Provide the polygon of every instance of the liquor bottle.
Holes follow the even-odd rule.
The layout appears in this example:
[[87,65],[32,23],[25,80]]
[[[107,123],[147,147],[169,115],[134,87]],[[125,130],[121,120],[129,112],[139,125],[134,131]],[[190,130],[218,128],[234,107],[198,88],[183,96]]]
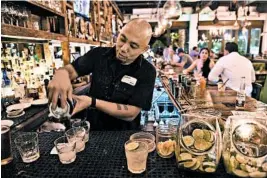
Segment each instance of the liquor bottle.
[[237,92],[236,103],[236,110],[240,110],[244,109],[245,102],[246,96],[245,91],[246,85],[245,81],[245,77],[242,77],[241,80],[239,91]]

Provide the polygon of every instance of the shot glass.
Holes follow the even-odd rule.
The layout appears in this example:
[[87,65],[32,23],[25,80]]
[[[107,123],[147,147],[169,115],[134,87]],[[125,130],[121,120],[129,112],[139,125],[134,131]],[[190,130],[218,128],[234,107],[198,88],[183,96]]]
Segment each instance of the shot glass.
[[129,140],[125,143],[124,148],[125,146],[125,151],[127,162],[128,170],[133,173],[135,174],[139,174],[145,171],[146,169],[147,160],[148,152],[148,145],[144,142],[132,140]]
[[22,159],[24,163],[30,163],[36,160],[40,157],[38,141],[38,134],[34,132],[27,132],[29,133],[24,133],[20,134],[16,139],[15,137],[15,142],[17,149],[18,149]]
[[69,164],[75,161],[76,157],[76,149],[75,151],[76,146],[76,142],[70,142],[67,138],[66,136],[61,136],[63,137],[60,137],[54,141],[54,144],[58,153],[59,159],[62,164]]
[[90,123],[87,121],[78,121],[80,122],[75,122],[72,124],[72,128],[77,128],[81,127],[85,129],[85,142],[88,142],[89,140],[89,135],[90,127]]
[[69,142],[76,142],[76,152],[80,152],[84,150],[85,148],[85,129],[81,127],[77,127],[79,128],[72,128],[66,131],[65,134]]

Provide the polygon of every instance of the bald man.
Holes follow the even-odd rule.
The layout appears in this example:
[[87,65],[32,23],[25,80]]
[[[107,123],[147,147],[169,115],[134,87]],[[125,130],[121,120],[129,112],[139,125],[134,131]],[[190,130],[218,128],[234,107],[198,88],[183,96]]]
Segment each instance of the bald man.
[[[141,109],[145,110],[149,110],[151,106],[152,97],[156,73],[155,69],[150,63],[143,59],[142,53],[147,51],[149,42],[152,34],[152,30],[150,24],[144,20],[133,19],[123,27],[118,37],[115,47],[98,47],[91,50],[71,64],[64,67],[56,71],[52,81],[49,84],[49,101],[52,102],[52,107],[55,108],[57,102],[60,97],[62,107],[65,107],[67,98],[75,100],[77,103],[74,109],[73,114],[77,113],[83,110],[87,109],[87,120],[90,122],[92,130],[135,130],[140,128],[140,113]],[[71,81],[80,76],[92,74],[92,81],[90,91],[88,96],[78,96],[72,95],[72,90]]]

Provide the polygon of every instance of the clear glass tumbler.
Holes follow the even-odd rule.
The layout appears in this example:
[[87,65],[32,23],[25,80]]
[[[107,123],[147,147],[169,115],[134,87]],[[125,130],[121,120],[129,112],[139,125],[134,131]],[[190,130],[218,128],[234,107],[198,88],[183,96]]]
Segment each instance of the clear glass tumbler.
[[146,170],[146,166],[148,153],[148,145],[144,142],[137,141],[133,140],[128,140],[125,144],[125,152],[127,161],[128,169],[131,172],[135,174],[139,174],[145,171]]
[[77,128],[81,127],[85,129],[85,142],[88,142],[89,141],[89,137],[90,125],[89,121],[78,121],[80,122],[75,122],[72,124],[72,128]]
[[85,148],[85,129],[81,127],[77,127],[79,128],[73,128],[66,131],[65,134],[66,136],[70,143],[71,142],[76,142],[76,152],[80,152],[84,150]]
[[60,137],[54,141],[54,144],[56,148],[57,152],[59,156],[59,159],[62,164],[69,164],[75,161],[76,157],[76,149],[75,151],[76,146],[76,142],[70,142],[67,138],[66,136],[61,136],[63,137]]
[[38,134],[34,132],[26,132],[28,133],[24,133],[20,134],[16,139],[15,137],[15,143],[20,154],[22,158],[23,162],[28,163],[30,163],[36,160],[40,157],[38,141]]

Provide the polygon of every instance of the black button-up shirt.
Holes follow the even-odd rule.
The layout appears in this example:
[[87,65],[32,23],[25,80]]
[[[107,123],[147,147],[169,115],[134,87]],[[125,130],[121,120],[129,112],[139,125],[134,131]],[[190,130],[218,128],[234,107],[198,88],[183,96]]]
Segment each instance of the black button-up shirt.
[[[103,47],[98,47],[91,50],[81,57],[76,60],[72,64],[79,76],[87,75],[92,73],[92,81],[89,95],[99,99],[116,103],[132,105],[142,108],[144,110],[150,110],[154,85],[156,74],[155,68],[147,61],[140,56],[132,63],[128,65],[122,65],[120,61],[116,57],[115,47],[111,48]],[[102,112],[96,109],[88,109],[87,114],[87,118],[91,124],[91,129],[96,130],[123,130],[138,129],[140,125],[140,114],[131,122],[124,121],[113,117]],[[122,79],[130,75],[130,78],[136,79],[136,83],[130,83]]]

